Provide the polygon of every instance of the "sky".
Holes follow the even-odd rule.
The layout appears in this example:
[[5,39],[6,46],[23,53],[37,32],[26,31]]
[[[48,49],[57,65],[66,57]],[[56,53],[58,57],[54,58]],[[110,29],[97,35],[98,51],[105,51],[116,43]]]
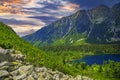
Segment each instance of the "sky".
[[113,5],[119,2],[120,2],[120,0],[0,0],[0,21],[4,22],[5,23],[14,29],[15,32],[20,36],[24,36],[30,34],[47,25],[48,25],[53,22],[65,16],[71,15],[72,14],[79,10],[83,9],[87,9],[95,7],[101,4],[103,4],[111,7]]

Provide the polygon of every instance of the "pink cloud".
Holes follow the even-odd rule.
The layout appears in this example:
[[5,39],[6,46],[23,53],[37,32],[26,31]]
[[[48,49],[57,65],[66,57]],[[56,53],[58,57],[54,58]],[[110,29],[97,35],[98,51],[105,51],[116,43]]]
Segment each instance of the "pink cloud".
[[80,5],[72,3],[68,3],[68,5],[59,6],[61,7],[59,8],[72,12],[70,11],[75,11],[79,9],[80,7]]
[[[3,22],[4,22],[10,26],[15,30],[18,35],[22,36],[27,34],[30,33],[31,33],[49,24],[47,23],[49,22],[44,22],[47,20],[45,20],[46,18],[40,18],[39,20],[35,18],[31,18],[29,17],[33,17],[37,15],[38,16],[46,16],[47,18],[51,17],[52,17],[49,23],[51,23],[55,20],[51,20],[54,18],[56,19],[61,18],[65,16],[67,16],[73,13],[77,10],[79,9],[79,5],[74,3],[70,3],[69,1],[65,0],[0,0],[0,18],[6,19],[7,20],[3,20]],[[14,19],[19,22],[19,21],[26,22],[31,22],[35,24],[36,25],[24,24],[22,23],[18,25],[17,23],[10,24],[8,24],[13,22],[11,21],[7,22],[9,21],[7,19]],[[56,8],[56,9],[53,7],[51,6],[55,6]]]

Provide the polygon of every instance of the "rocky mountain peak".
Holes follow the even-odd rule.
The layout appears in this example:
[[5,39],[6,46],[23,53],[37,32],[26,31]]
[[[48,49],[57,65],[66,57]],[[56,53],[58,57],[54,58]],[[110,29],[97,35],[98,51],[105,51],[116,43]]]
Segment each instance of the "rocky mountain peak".
[[76,43],[80,43],[78,41],[81,39],[86,40],[83,42],[90,43],[117,43],[115,42],[119,43],[120,41],[119,32],[120,34],[119,24],[120,16],[120,12],[119,8],[120,4],[119,3],[115,5],[111,8],[105,5],[101,5],[95,8],[88,10],[81,10],[72,15],[65,17],[43,28],[29,36],[29,35],[24,37],[24,39],[25,39],[33,44],[42,45],[49,45],[59,43],[61,42],[66,45],[67,44],[71,45]]
[[116,4],[111,8],[114,10],[114,11],[120,14],[120,3]]
[[109,9],[109,7],[103,4],[100,5],[93,9],[103,10],[108,9]]
[[113,6],[112,8],[120,8],[120,3],[118,3],[114,5]]

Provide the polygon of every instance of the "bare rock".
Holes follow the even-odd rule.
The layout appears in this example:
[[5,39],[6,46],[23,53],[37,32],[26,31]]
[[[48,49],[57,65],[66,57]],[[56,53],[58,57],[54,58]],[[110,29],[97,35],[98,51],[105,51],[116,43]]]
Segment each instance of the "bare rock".
[[35,80],[31,74],[30,76],[29,76],[25,79],[23,80]]
[[10,75],[9,74],[6,70],[0,70],[0,78],[6,77]]
[[28,73],[26,74],[31,74],[33,70],[33,65],[27,65],[29,66],[23,65],[25,66],[21,66],[18,70],[19,70],[19,74],[23,74]]

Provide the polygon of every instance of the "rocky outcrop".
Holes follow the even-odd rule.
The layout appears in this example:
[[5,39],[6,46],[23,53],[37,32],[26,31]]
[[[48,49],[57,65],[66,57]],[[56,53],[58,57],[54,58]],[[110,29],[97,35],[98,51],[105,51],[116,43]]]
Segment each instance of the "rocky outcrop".
[[34,67],[34,66],[27,63],[26,65],[25,60],[25,56],[22,55],[21,52],[11,49],[6,49],[0,48],[0,80],[93,80],[87,77],[78,75],[77,77],[73,77],[69,75],[65,75],[64,73],[58,71],[54,71],[51,69],[49,69],[45,67]]

